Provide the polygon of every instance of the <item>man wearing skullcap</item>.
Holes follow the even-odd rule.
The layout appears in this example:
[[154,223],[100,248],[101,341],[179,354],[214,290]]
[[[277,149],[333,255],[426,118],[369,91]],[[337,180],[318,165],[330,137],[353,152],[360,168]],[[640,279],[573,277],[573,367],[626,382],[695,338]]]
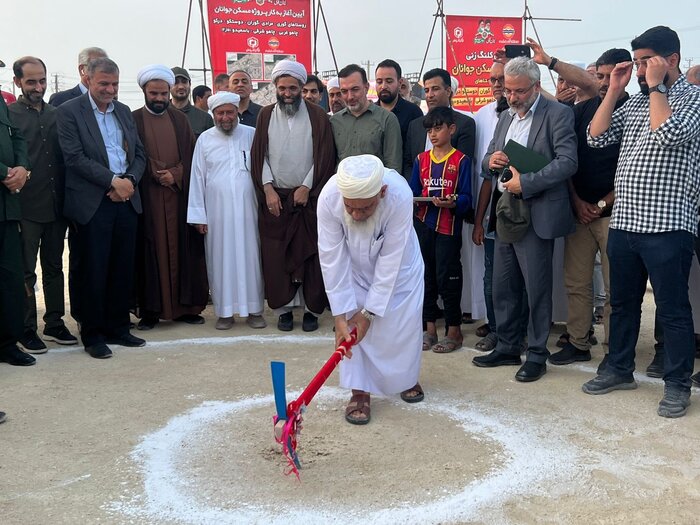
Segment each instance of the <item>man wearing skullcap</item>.
[[343,99],[341,94],[339,80],[337,76],[330,79],[327,84],[328,95],[330,111],[329,110],[329,115],[332,115],[341,111],[346,107],[345,102]]
[[221,91],[208,98],[207,104],[214,117],[215,127],[202,133],[195,147],[188,205],[187,222],[195,227],[204,236],[208,277],[214,309],[218,319],[216,329],[229,330],[234,325],[234,313],[244,317],[251,328],[264,328],[266,323],[263,317],[263,289],[258,228],[258,207],[250,171],[251,159],[250,153],[255,129],[238,122],[239,95],[231,92]]
[[370,102],[367,97],[369,86],[365,70],[354,63],[343,68],[338,75],[342,95],[347,107],[333,116],[331,120],[337,153],[338,162],[349,156],[368,154],[376,155],[388,168],[400,171],[402,163],[402,144],[401,129],[397,117],[392,113]]
[[337,174],[330,179],[320,194],[318,204],[318,234],[319,254],[326,290],[335,322],[336,344],[348,339],[351,328],[356,327],[358,343],[352,349],[352,356],[340,363],[340,387],[352,389],[352,397],[345,413],[346,420],[353,424],[367,424],[370,418],[370,393],[385,394],[401,393],[401,398],[408,403],[421,401],[425,396],[418,382],[421,361],[423,285],[424,265],[413,223],[413,195],[405,179],[394,170],[386,169],[377,157],[369,155],[347,157],[339,164]]
[[139,184],[143,207],[137,244],[136,281],[137,310],[141,319],[138,325],[139,330],[151,330],[161,319],[196,324],[204,323],[204,319],[199,315],[206,307],[208,295],[203,237],[185,221],[195,138],[186,115],[169,105],[170,91],[175,82],[175,76],[168,66],[152,65],[139,70],[137,81],[144,93],[145,106],[132,113],[148,159],[144,175]]
[[181,67],[173,67],[171,70],[175,78],[175,82],[171,87],[170,92],[172,99],[172,105],[186,115],[189,122],[196,140],[202,132],[213,127],[214,125],[212,118],[206,111],[195,106],[190,102],[191,80],[190,76],[187,70]]
[[283,60],[277,63],[271,74],[277,93],[277,103],[265,107],[260,111],[252,151],[252,173],[257,192],[259,205],[258,209],[265,293],[268,303],[278,317],[278,330],[289,331],[293,329],[293,306],[305,307],[302,327],[304,331],[315,331],[318,327],[317,318],[327,306],[317,252],[316,206],[319,193],[335,169],[335,148],[328,116],[318,105],[302,99],[302,89],[307,80],[305,67],[298,62]]

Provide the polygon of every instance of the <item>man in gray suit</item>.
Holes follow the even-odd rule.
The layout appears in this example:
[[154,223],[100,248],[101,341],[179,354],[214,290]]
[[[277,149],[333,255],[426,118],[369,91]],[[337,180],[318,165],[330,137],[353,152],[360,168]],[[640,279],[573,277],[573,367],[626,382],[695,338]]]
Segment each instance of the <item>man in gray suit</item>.
[[[520,354],[521,338],[518,316],[522,310],[523,287],[527,292],[530,315],[528,330],[528,349],[526,361],[516,374],[516,380],[524,382],[536,381],[546,373],[546,361],[549,355],[546,345],[552,318],[552,257],[555,238],[564,236],[574,231],[574,221],[569,200],[567,181],[577,170],[577,141],[574,128],[574,114],[569,107],[546,99],[540,95],[540,71],[535,62],[524,57],[510,60],[505,67],[505,95],[511,109],[501,114],[483,163],[483,169],[498,178],[505,167],[510,167],[512,178],[503,184],[506,190],[522,201],[530,217],[527,227],[518,240],[507,242],[497,236],[495,242],[493,291],[498,340],[496,348],[489,355],[475,357],[472,362],[478,367],[490,367],[521,364]],[[539,171],[520,174],[502,150],[510,139],[546,157],[551,162]]]
[[102,49],[98,47],[91,47],[83,49],[79,54],[78,59],[78,69],[80,81],[76,86],[70,89],[58,92],[51,95],[49,99],[49,104],[55,107],[57,107],[67,101],[87,93],[87,68],[89,61],[98,58],[107,57],[107,53]]
[[109,58],[97,58],[88,64],[88,93],[65,103],[58,108],[58,123],[59,141],[66,165],[64,214],[71,223],[71,275],[69,282],[72,315],[81,323],[81,337],[86,351],[94,358],[106,358],[112,355],[107,343],[129,346],[143,346],[146,341],[129,334],[129,309],[131,305],[137,219],[141,206],[138,184],[145,168],[145,155],[130,109],[115,100],[119,83],[119,67]]

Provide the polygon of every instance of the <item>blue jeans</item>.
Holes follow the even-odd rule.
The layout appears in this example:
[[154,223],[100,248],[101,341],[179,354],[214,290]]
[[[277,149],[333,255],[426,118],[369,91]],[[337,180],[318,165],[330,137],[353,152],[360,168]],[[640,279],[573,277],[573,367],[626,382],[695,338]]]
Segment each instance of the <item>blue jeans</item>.
[[610,265],[610,280],[611,308],[608,370],[618,375],[628,377],[634,372],[635,348],[639,335],[642,303],[648,277],[653,288],[658,318],[664,332],[665,359],[664,364],[664,382],[686,390],[690,388],[690,376],[693,370],[695,350],[692,315],[688,292],[688,281],[694,248],[694,239],[692,234],[683,230],[650,234],[634,233],[610,228],[607,250]]

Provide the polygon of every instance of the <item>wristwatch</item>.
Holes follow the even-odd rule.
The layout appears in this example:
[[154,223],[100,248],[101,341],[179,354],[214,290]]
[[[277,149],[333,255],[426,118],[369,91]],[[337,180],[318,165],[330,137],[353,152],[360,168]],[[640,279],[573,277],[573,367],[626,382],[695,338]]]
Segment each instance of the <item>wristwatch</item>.
[[649,88],[649,93],[654,92],[658,92],[662,94],[666,95],[668,91],[668,89],[666,85],[662,83],[661,83],[657,85]]
[[373,321],[375,314],[371,312],[364,308],[360,311],[360,312],[362,316],[366,318],[369,322]]
[[597,202],[597,205],[601,211],[604,210],[607,206],[606,200],[602,199]]

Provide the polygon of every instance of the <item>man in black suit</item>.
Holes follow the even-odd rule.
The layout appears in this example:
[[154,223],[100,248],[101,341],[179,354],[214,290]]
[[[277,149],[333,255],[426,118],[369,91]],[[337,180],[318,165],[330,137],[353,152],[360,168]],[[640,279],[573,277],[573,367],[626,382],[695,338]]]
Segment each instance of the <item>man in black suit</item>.
[[[428,109],[431,110],[436,107],[449,107],[452,95],[451,80],[449,73],[445,69],[435,68],[423,74],[423,81]],[[414,161],[419,154],[432,147],[427,140],[427,131],[423,126],[423,117],[421,116],[410,122],[403,149],[403,166],[402,173],[406,179],[410,181]],[[476,129],[474,120],[470,117],[453,109],[453,116],[457,129],[451,140],[452,146],[472,159],[474,154]]]
[[87,93],[87,66],[90,61],[97,58],[107,58],[107,53],[102,49],[98,47],[90,47],[82,50],[79,54],[79,58],[78,70],[80,78],[80,83],[71,89],[52,94],[49,99],[49,104],[55,107],[57,107],[67,101]]
[[73,225],[71,249],[75,253],[70,262],[73,267],[69,284],[72,314],[81,324],[81,337],[86,351],[94,358],[112,357],[107,342],[127,346],[144,346],[146,341],[129,334],[129,310],[132,294],[137,216],[142,211],[138,185],[145,167],[145,155],[130,109],[115,100],[119,83],[119,67],[109,58],[97,58],[89,62],[87,70],[89,92],[62,105],[58,109],[59,140],[66,164],[65,216]]

